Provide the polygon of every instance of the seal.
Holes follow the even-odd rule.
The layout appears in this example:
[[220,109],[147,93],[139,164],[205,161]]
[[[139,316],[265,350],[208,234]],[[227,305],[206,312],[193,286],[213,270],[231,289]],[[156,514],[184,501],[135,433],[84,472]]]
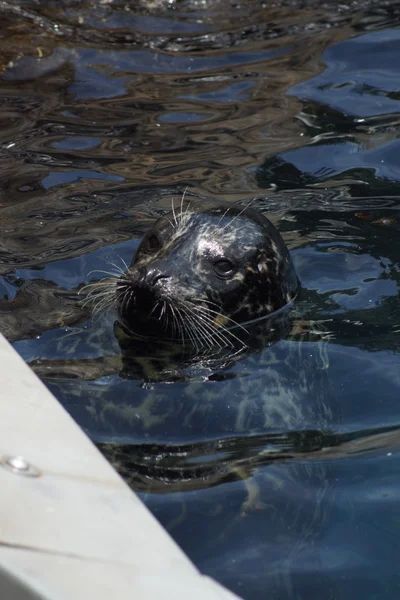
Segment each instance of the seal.
[[232,346],[236,335],[231,331],[243,323],[271,314],[289,303],[297,293],[299,284],[289,252],[279,232],[265,216],[250,207],[219,204],[211,207],[194,209],[188,206],[158,219],[144,237],[128,270],[118,280],[116,286],[116,301],[121,322],[128,332],[152,337],[191,341],[196,348],[216,346]]

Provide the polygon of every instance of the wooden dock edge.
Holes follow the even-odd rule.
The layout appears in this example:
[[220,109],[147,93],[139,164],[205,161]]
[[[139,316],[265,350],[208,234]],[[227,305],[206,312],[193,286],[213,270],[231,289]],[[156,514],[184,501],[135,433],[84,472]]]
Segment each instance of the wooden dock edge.
[[50,392],[0,333],[0,600],[110,600],[113,596],[119,600],[188,600],[238,600],[238,597],[210,578],[203,576],[106,460]]

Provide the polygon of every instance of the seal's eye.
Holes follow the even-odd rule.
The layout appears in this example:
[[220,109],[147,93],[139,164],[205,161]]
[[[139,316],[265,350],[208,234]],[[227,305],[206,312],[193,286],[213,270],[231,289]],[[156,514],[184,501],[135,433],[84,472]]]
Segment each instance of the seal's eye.
[[145,250],[150,253],[154,253],[158,251],[161,247],[161,242],[159,238],[156,234],[152,233],[146,238],[145,243]]
[[235,271],[236,271],[235,267],[232,262],[226,259],[220,259],[215,262],[213,266],[216,273],[219,277],[228,278],[234,275]]

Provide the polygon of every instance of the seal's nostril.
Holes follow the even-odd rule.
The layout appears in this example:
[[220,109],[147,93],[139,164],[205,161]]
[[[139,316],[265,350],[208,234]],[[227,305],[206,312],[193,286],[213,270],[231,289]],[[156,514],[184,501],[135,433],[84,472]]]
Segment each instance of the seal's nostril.
[[146,275],[145,280],[148,285],[154,286],[163,279],[169,278],[168,277],[168,275],[167,275],[158,268],[151,268],[153,269],[149,269]]
[[159,281],[162,279],[166,279],[169,278],[165,275],[160,275],[162,274],[158,275],[153,279],[152,284],[154,285]]

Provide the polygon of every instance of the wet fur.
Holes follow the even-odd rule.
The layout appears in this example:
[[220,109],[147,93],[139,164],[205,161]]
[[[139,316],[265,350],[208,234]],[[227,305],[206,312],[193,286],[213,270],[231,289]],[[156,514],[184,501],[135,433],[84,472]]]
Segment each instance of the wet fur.
[[[158,220],[144,237],[129,269],[115,283],[115,299],[121,321],[128,332],[180,340],[184,344],[189,341],[196,349],[233,346],[238,339],[234,328],[245,322],[273,313],[291,300],[297,292],[298,282],[289,253],[279,233],[268,219],[253,209],[234,205],[220,205],[204,209],[193,209],[188,205],[177,213],[174,208],[170,214]],[[214,265],[220,261],[228,261],[236,268],[230,277],[217,276]]]

